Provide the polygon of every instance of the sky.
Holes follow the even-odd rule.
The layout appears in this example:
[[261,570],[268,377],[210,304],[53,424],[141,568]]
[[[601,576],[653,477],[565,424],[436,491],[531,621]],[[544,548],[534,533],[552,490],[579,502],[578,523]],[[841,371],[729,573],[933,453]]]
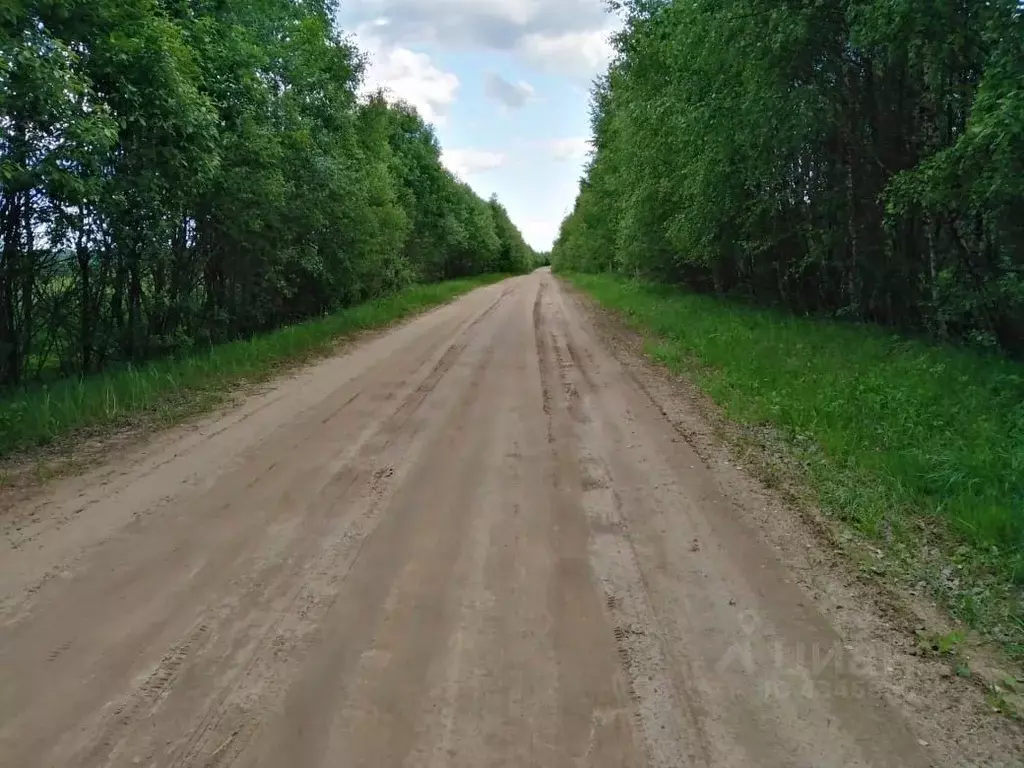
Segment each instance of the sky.
[[496,193],[530,244],[538,250],[549,250],[563,218],[570,212],[589,149],[589,88],[594,77],[603,71],[612,52],[608,39],[616,20],[604,10],[604,0],[341,0],[339,24],[370,58],[365,88],[385,87],[393,96],[413,104],[434,127],[444,149],[443,162],[485,198]]

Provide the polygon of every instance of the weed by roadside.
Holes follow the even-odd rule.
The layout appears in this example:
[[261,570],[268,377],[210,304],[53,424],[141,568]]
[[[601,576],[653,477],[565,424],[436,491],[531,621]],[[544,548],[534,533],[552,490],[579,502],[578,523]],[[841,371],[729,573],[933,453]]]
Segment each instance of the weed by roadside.
[[281,368],[333,352],[339,339],[354,333],[386,325],[417,312],[448,301],[479,286],[498,281],[504,276],[492,275],[413,287],[393,296],[349,308],[330,315],[246,340],[216,346],[193,356],[160,360],[141,366],[129,366],[103,374],[79,379],[68,379],[26,390],[0,393],[0,458],[44,445],[79,432],[121,428],[140,419],[166,425],[219,404],[231,390],[245,383],[267,379]]
[[674,372],[684,373],[717,402],[731,420],[779,434],[823,510],[875,545],[884,556],[865,564],[878,578],[899,578],[912,588],[933,593],[961,622],[994,640],[1020,662],[1024,654],[1024,365],[1001,358],[903,338],[869,327],[812,321],[661,287],[644,285],[602,275],[569,275],[568,279],[608,308],[622,312],[635,327],[651,335],[646,351]]

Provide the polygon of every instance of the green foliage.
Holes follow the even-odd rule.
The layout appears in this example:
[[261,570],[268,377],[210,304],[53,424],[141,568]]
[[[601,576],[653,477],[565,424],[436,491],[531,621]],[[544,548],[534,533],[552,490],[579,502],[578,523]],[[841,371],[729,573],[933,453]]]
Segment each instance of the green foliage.
[[565,221],[553,255],[556,266],[571,270],[620,272],[689,286],[701,291],[738,294],[803,313],[822,313],[929,332],[1024,354],[1024,17],[1018,0],[934,3],[909,0],[760,4],[739,0],[623,0],[624,28],[616,39],[617,57],[593,91],[594,152],[572,215]]
[[947,634],[932,633],[922,632],[918,630],[918,648],[925,653],[933,653],[942,656],[956,655],[958,647],[965,641],[964,633],[955,631]]
[[285,0],[19,0],[0,11],[0,362],[0,386],[102,371],[112,364],[134,363],[242,337],[401,290],[410,284],[499,271],[523,271],[533,255],[497,201],[485,202],[443,168],[434,131],[407,105],[358,96],[363,58],[333,25],[334,3]]
[[1018,655],[1024,653],[1024,397],[1024,365],[993,354],[910,340],[871,326],[815,321],[658,285],[622,280],[609,275],[570,275],[571,281],[654,336],[647,350],[674,371],[687,374],[716,401],[732,420],[781,435],[801,464],[824,509],[869,538],[909,543],[908,548],[944,549],[945,565],[924,563],[919,576],[943,595],[957,616],[999,638]]
[[367,329],[379,327],[498,279],[498,276],[484,276],[406,288],[398,293],[263,335],[221,345],[202,352],[136,365],[129,364],[83,378],[68,378],[11,393],[0,402],[0,457],[18,450],[46,444],[80,430],[116,427],[148,418],[160,422],[169,422],[223,400],[227,393],[238,386],[267,378],[282,367],[333,352],[342,337]]
[[[947,564],[918,571],[962,620],[998,636],[1017,656],[1024,652],[1024,408],[1024,368],[993,353],[1024,356],[1024,14],[1019,0],[930,2],[902,0],[757,4],[746,0],[621,0],[624,27],[615,39],[616,57],[593,89],[593,150],[573,212],[564,222],[551,257],[556,269],[572,272],[613,272],[659,284],[685,284],[693,294],[580,276],[579,283],[663,337],[653,352],[671,367],[688,371],[736,420],[773,426],[789,437],[826,509],[868,536],[928,544]],[[944,341],[966,342],[968,348],[935,347],[854,325],[809,323],[796,315],[829,316],[896,328]],[[700,297],[703,292],[743,299],[735,306]],[[756,304],[787,309],[790,316],[750,308]]]

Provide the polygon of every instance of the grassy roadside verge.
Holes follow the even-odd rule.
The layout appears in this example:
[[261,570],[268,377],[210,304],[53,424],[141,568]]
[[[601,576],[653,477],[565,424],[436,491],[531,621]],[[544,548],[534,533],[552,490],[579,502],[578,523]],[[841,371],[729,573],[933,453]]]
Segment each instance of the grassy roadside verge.
[[603,275],[562,275],[647,336],[646,352],[676,373],[687,375],[736,422],[773,431],[792,455],[826,515],[839,520],[886,553],[883,560],[869,565],[876,574],[930,590],[961,622],[999,644],[1019,663],[1024,655],[1024,365],[974,352],[906,339],[878,329],[807,320],[662,287],[641,284]]
[[334,351],[339,340],[351,334],[384,326],[423,310],[451,300],[475,288],[498,281],[508,276],[490,275],[414,287],[392,296],[345,309],[336,313],[245,340],[217,346],[192,356],[160,360],[141,366],[130,366],[94,376],[65,380],[37,388],[0,394],[0,459],[31,450],[77,434],[115,430],[135,423],[168,424],[211,408],[224,401],[229,392],[244,384],[267,379],[282,369]]

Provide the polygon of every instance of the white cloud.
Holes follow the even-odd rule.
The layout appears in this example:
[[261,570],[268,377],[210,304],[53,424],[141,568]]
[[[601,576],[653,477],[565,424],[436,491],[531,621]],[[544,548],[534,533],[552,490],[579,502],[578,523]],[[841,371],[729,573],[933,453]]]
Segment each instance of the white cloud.
[[467,180],[470,176],[499,168],[507,163],[508,157],[503,153],[469,148],[444,150],[442,154],[442,161],[449,169],[463,180]]
[[608,22],[603,0],[431,0],[346,0],[341,7],[342,16],[351,19],[358,25],[384,18],[388,23],[382,26],[382,36],[394,45],[420,44],[427,42],[450,47],[469,47],[514,50],[525,36],[533,34],[554,35],[601,28]]
[[534,248],[542,251],[549,250],[559,234],[562,219],[544,218],[527,218],[516,220],[525,239]]
[[613,48],[609,38],[611,29],[597,29],[556,34],[536,33],[525,36],[519,43],[519,49],[526,59],[537,68],[555,74],[564,75],[575,79],[589,81],[605,69],[613,54]]
[[562,162],[569,162],[580,163],[587,158],[592,149],[592,144],[590,139],[586,137],[570,137],[572,138],[556,139],[546,142],[546,147],[550,152],[554,160]]
[[536,94],[534,88],[528,83],[522,81],[514,83],[493,72],[486,75],[484,87],[485,95],[510,109],[520,109]]
[[[485,197],[496,192],[533,246],[547,249],[558,232],[562,215],[570,210],[589,151],[586,133],[586,86],[603,70],[614,52],[608,37],[621,21],[606,11],[606,0],[341,0],[338,19],[342,29],[357,30],[357,43],[370,53],[374,63],[368,76],[371,84],[387,85],[395,96],[408,100],[440,126],[440,137],[458,147],[442,153],[445,165]],[[462,111],[450,107],[468,101],[464,124],[450,125]],[[518,114],[508,114],[531,100],[547,109],[524,108]],[[478,136],[490,136],[485,149],[473,148]],[[482,93],[474,84],[481,79]]]
[[370,92],[382,87],[393,98],[405,101],[414,106],[426,121],[439,124],[444,122],[446,112],[456,98],[460,83],[459,79],[454,73],[446,72],[437,67],[428,55],[385,43],[378,35],[381,29],[387,26],[387,21],[380,20],[357,30],[355,37],[358,44],[368,57],[368,66],[363,89]]

